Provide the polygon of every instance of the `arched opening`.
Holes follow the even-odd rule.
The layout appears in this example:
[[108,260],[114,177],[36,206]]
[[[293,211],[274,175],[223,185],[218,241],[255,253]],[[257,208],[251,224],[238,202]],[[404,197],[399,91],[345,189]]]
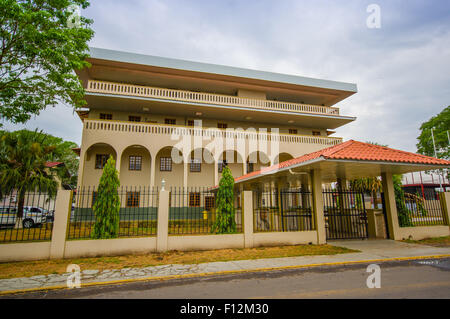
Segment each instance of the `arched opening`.
[[133,186],[131,187],[140,186],[150,186],[151,174],[151,155],[149,151],[144,147],[140,145],[132,145],[123,150],[121,158],[120,177],[121,186],[126,186],[124,187]]
[[220,179],[223,167],[225,165],[229,167],[231,171],[234,178],[236,178],[243,175],[243,161],[242,157],[237,151],[233,150],[226,150],[219,156],[218,163],[218,167],[219,179]]
[[164,178],[165,182],[166,188],[172,186],[183,186],[183,178],[184,174],[183,167],[183,159],[182,152],[178,149],[171,146],[167,146],[159,150],[156,156],[155,179],[155,186],[162,187],[161,182]]
[[192,151],[189,157],[188,170],[188,186],[212,186],[214,183],[214,158],[212,154],[209,150],[203,148],[199,148]]
[[261,168],[265,167],[270,166],[270,160],[267,154],[263,152],[257,151],[252,153],[247,157],[246,166],[246,172],[244,173],[249,173],[260,170]]
[[103,172],[103,168],[107,160],[111,155],[117,163],[117,153],[115,149],[110,145],[106,143],[97,143],[90,146],[87,150],[85,154],[84,165],[83,170],[82,185],[78,186],[98,186],[100,178]]
[[279,154],[275,157],[274,164],[278,164],[283,162],[294,158],[291,154],[284,152]]

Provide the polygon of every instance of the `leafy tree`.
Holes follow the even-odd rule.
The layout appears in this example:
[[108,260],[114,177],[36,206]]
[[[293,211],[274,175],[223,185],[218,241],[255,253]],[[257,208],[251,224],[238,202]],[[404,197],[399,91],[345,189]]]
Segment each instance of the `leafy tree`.
[[45,164],[53,158],[56,147],[48,144],[46,140],[47,136],[36,131],[22,131],[18,132],[2,132],[0,136],[0,198],[16,189],[18,195],[17,226],[20,227],[22,218],[26,192],[38,190],[46,192],[51,198],[55,195],[58,187],[58,183],[55,177],[62,172],[57,169],[47,168]]
[[88,55],[88,47],[87,42],[93,37],[93,31],[88,27],[93,21],[73,14],[75,6],[86,8],[90,3],[85,0],[0,0],[0,37],[1,43],[0,50],[0,117],[15,123],[22,123],[27,121],[32,115],[36,115],[48,106],[59,102],[66,103],[74,107],[79,107],[85,105],[84,97],[84,89],[73,71],[90,65],[84,60]]
[[223,234],[226,233],[235,233],[236,231],[235,213],[234,206],[234,179],[231,172],[230,167],[224,166],[221,179],[219,183],[219,188],[217,194],[217,198],[216,202],[217,206],[216,213],[217,211],[217,218],[214,224],[212,225],[211,232],[215,232]]
[[435,156],[431,132],[432,128],[436,147],[436,154],[438,158],[450,159],[450,149],[448,137],[447,133],[450,129],[450,106],[448,106],[438,114],[422,124],[420,128],[421,133],[417,139],[418,140],[417,147],[418,153],[429,156]]
[[[63,184],[67,184],[73,187],[76,186],[77,181],[78,167],[79,161],[78,156],[74,153],[73,148],[79,147],[76,143],[69,141],[64,141],[62,138],[47,134],[41,131],[18,130],[10,133],[10,134],[19,136],[22,135],[34,135],[39,136],[40,142],[41,140],[44,146],[49,146],[54,147],[53,151],[48,155],[48,161],[57,162],[63,162],[65,165],[65,169],[58,169],[58,176]],[[0,131],[0,135],[4,134],[7,131]],[[67,169],[68,174],[63,170]]]
[[405,200],[405,195],[404,191],[402,187],[402,175],[393,175],[393,181],[395,197],[396,204],[398,217],[399,227],[408,227],[413,226],[411,215],[412,215],[411,211],[406,207]]
[[120,184],[118,173],[115,167],[115,160],[110,156],[103,169],[103,172],[98,186],[97,195],[93,208],[96,219],[93,232],[92,237],[96,239],[105,239],[118,237],[119,227],[119,223],[120,199],[118,193],[118,188]]

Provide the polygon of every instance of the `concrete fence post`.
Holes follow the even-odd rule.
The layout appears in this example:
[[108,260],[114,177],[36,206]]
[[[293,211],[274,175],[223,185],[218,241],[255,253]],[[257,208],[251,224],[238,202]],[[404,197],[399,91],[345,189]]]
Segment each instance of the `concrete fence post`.
[[316,230],[317,234],[317,244],[326,244],[326,235],[325,224],[324,209],[322,187],[322,175],[320,169],[314,169],[311,173],[312,192],[313,210],[313,217],[315,221]]
[[253,233],[253,192],[251,191],[243,191],[243,210],[244,220],[243,219],[244,226],[244,248],[251,248],[254,246]]
[[156,238],[157,246],[157,252],[163,252],[168,250],[168,231],[169,223],[168,225],[169,217],[169,207],[170,191],[166,190],[161,190],[159,194],[158,214],[157,219],[157,240]]
[[440,193],[440,201],[442,209],[444,224],[449,226],[450,228],[450,192],[442,192],[444,193]]
[[64,258],[65,246],[67,235],[67,227],[70,211],[71,213],[72,201],[72,190],[59,190],[56,196],[54,218],[50,250],[50,259],[57,259]]

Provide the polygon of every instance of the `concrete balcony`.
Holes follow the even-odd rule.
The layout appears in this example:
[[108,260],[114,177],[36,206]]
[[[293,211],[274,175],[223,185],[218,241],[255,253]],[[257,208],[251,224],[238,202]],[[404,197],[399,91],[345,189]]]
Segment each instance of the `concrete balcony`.
[[[111,154],[116,160],[116,165],[120,172],[121,185],[160,185],[161,180],[165,178],[167,185],[178,186],[212,186],[217,185],[219,179],[218,168],[219,163],[223,160],[227,161],[234,177],[241,176],[247,172],[247,163],[252,163],[253,171],[274,164],[341,143],[342,138],[268,133],[249,129],[241,130],[193,127],[147,123],[126,122],[103,120],[85,119],[80,156],[79,185],[92,186],[98,183],[102,170],[94,168],[97,154]],[[174,163],[172,172],[159,172],[159,162],[161,157],[171,157],[174,149],[179,151],[181,162]],[[128,158],[133,155],[142,156],[143,170],[138,172],[128,171]],[[202,164],[201,173],[190,172],[188,166],[191,158],[200,159]],[[195,150],[202,150],[199,157]]]
[[238,108],[246,109],[265,110],[279,112],[286,112],[294,114],[315,114],[336,116],[339,117],[339,108],[315,105],[258,99],[246,98],[228,95],[215,94],[153,87],[93,80],[88,80],[87,83],[86,91],[90,93],[97,93],[124,96],[151,98],[161,100],[203,104],[208,105],[228,106]]

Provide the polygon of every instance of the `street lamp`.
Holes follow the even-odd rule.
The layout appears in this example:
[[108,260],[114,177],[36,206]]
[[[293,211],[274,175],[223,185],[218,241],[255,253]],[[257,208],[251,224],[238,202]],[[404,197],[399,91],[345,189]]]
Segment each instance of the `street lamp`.
[[[435,127],[431,128],[431,133],[433,145],[435,158],[437,158],[437,154],[435,144],[434,136],[433,132],[434,128]],[[443,191],[442,182],[440,176],[441,178],[440,174],[438,174],[439,178],[440,189],[441,193]],[[448,135],[448,130],[447,133]]]

